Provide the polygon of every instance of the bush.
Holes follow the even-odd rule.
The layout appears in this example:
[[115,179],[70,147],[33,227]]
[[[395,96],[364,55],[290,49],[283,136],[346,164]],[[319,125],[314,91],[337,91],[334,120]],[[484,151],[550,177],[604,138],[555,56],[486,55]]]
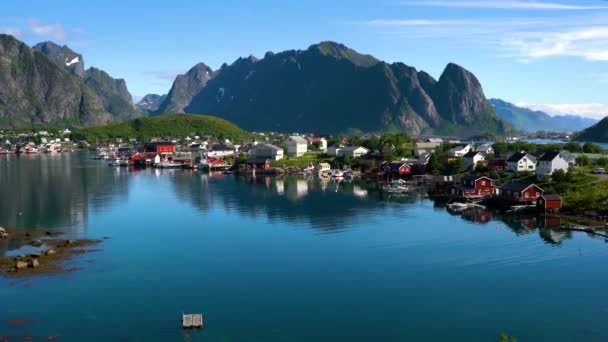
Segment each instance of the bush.
[[583,155],[581,156],[576,158],[576,163],[580,166],[587,166],[591,164],[590,158],[584,155]]
[[590,153],[592,154],[603,153],[604,149],[600,146],[591,142],[586,142],[583,146],[582,148],[584,153]]

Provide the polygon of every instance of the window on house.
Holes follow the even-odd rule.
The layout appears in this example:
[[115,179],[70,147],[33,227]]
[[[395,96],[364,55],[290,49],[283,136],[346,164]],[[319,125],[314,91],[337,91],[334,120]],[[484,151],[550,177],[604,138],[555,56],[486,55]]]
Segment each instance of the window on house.
[[483,186],[487,185],[486,184],[486,181],[482,181],[481,184]]

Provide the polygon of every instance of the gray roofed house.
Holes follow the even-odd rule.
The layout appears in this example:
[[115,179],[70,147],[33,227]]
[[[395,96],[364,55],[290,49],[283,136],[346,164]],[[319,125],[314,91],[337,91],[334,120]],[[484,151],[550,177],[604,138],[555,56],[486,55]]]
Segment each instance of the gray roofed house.
[[534,156],[524,151],[520,151],[513,154],[507,159],[507,170],[515,172],[533,172],[536,170],[537,160]]

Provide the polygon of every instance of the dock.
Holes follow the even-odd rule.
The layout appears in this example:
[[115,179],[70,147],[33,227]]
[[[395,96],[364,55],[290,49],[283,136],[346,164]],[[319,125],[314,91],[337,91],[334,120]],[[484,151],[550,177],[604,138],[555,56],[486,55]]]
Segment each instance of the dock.
[[182,314],[182,324],[184,329],[191,328],[202,328],[203,326],[203,315],[201,314]]

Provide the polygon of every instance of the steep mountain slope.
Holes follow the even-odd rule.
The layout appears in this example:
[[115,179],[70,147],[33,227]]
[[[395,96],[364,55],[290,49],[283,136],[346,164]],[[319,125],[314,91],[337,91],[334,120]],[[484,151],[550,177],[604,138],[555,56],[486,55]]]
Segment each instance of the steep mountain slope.
[[534,111],[527,108],[519,107],[511,103],[498,99],[490,99],[489,101],[494,107],[498,115],[518,129],[526,132],[547,131],[579,131],[597,123],[597,120],[572,115],[550,116],[549,114],[539,111]]
[[165,95],[152,94],[148,94],[142,98],[136,105],[137,108],[141,110],[149,112],[153,112],[157,111],[161,104],[165,99],[167,97],[166,93]]
[[119,120],[125,120],[135,118],[141,116],[141,112],[135,108],[131,95],[127,89],[126,82],[122,79],[115,79],[102,70],[91,67],[85,71],[84,83],[91,88],[97,95],[99,100],[106,110],[111,113]]
[[[310,131],[321,133],[333,133],[353,129],[365,131],[406,130],[414,134],[436,132],[465,135],[471,135],[488,132],[503,133],[510,131],[510,126],[498,117],[485,98],[480,84],[473,74],[454,64],[448,65],[438,82],[427,74],[401,63],[388,64],[333,42],[323,42],[312,46],[305,50],[291,50],[275,54],[268,52],[261,61],[253,57],[239,59],[230,65],[224,65],[203,82],[195,83],[200,88],[189,102],[187,96],[181,97],[182,103],[187,103],[183,109],[189,113],[205,112],[220,116],[251,130]],[[172,91],[185,80],[177,78]],[[167,112],[162,105],[158,113]]]
[[9,35],[0,34],[0,125],[13,127],[28,124],[44,124],[57,123],[76,126],[102,124],[112,121],[113,117],[107,113],[97,99],[95,93],[76,76],[70,73],[43,54],[36,51]]
[[169,92],[157,109],[157,113],[163,113],[172,112],[179,113],[184,112],[184,108],[188,105],[194,96],[203,89],[207,83],[214,75],[212,69],[203,63],[199,63],[190,69],[186,74],[177,76]]
[[587,141],[608,143],[608,117],[606,117],[594,125],[582,131],[575,136],[575,140],[587,142]]
[[44,54],[52,60],[59,66],[63,68],[84,80],[85,84],[91,88],[96,94],[98,99],[107,111],[115,116],[117,120],[125,120],[141,116],[142,112],[135,107],[132,101],[132,97],[127,88],[126,82],[122,79],[114,79],[109,74],[102,70],[92,67],[85,71],[85,63],[82,55],[76,53],[66,46],[60,46],[52,42],[43,42],[34,46],[33,49]]

